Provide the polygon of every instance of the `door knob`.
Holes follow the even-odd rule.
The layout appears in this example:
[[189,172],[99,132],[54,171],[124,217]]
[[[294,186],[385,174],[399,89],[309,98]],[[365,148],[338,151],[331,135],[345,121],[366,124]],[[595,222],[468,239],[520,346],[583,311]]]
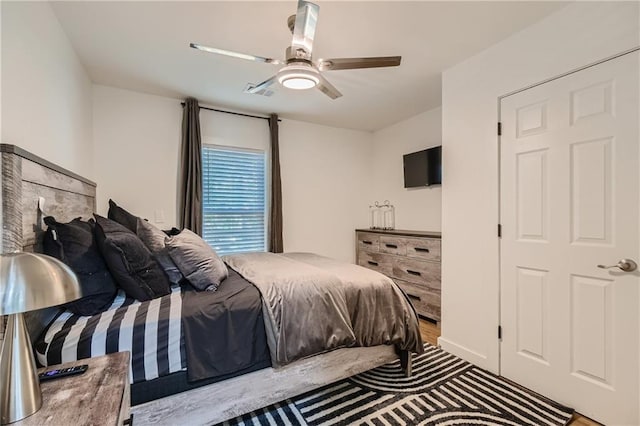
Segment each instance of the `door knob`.
[[598,268],[605,269],[616,268],[616,267],[625,272],[631,272],[636,270],[638,266],[636,262],[630,259],[622,259],[617,263],[618,264],[606,266],[608,265],[600,265],[602,264],[597,265]]

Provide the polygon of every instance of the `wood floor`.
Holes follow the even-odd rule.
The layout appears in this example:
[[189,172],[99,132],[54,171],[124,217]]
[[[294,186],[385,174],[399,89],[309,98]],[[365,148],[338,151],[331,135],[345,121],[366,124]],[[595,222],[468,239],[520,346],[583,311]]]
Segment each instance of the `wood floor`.
[[[437,345],[437,340],[440,335],[440,329],[437,325],[427,321],[421,320],[420,323],[420,329],[423,341],[429,343],[433,345]],[[579,414],[574,414],[573,418],[569,424],[571,426],[600,426],[600,423],[594,421],[590,419]]]

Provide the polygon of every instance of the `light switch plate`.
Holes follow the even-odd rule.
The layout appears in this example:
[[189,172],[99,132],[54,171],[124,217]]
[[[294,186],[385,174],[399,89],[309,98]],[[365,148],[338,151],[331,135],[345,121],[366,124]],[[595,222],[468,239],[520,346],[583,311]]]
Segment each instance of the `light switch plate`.
[[155,223],[164,223],[164,211],[161,209],[157,209],[159,210],[155,210],[154,215]]

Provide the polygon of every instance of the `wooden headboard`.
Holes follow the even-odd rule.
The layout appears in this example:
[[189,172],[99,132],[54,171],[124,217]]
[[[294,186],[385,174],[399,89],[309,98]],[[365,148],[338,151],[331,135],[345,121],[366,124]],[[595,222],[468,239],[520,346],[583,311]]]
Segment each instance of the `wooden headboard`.
[[[58,221],[67,222],[77,217],[90,218],[95,210],[96,202],[96,184],[89,180],[13,145],[0,144],[1,189],[0,194],[0,218],[2,225],[0,232],[0,252],[4,253],[16,251],[41,252],[43,228],[42,217],[49,215],[54,216]],[[36,338],[58,309],[45,309],[26,314],[27,325],[32,339]],[[42,197],[44,202],[41,213],[39,209],[39,201]],[[0,331],[4,334],[4,326],[0,321]]]

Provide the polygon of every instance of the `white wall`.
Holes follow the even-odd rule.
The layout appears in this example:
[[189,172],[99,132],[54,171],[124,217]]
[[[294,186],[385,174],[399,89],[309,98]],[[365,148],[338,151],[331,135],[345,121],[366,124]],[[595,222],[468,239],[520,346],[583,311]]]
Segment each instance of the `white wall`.
[[496,227],[498,220],[498,159],[496,125],[498,118],[498,97],[512,91],[574,69],[639,45],[638,3],[575,2],[554,14],[445,72],[443,76],[443,202],[442,311],[442,336],[439,341],[445,349],[494,372],[498,369],[499,358],[497,332],[499,320],[499,260]]
[[[285,251],[311,251],[347,261],[354,261],[354,228],[367,225],[368,176],[371,159],[371,133],[340,129],[284,119],[280,124],[280,159],[281,163]],[[108,198],[112,198],[125,208],[156,223],[156,211],[163,211],[164,220],[159,226],[167,228],[176,225],[176,194],[182,112],[179,100],[144,94],[110,87],[94,85],[94,115],[95,171],[98,184],[98,212],[106,215]],[[268,149],[269,134],[267,121],[201,110],[200,117],[203,143]]]
[[65,168],[91,179],[95,179],[92,164],[92,92],[90,80],[61,27],[48,2],[4,2],[0,4],[2,11],[1,41],[2,57],[2,143],[14,144]]
[[177,174],[181,133],[182,108],[178,100],[97,85],[93,85],[93,129],[95,174],[97,182],[97,213],[107,215],[109,197],[133,213],[155,222],[156,211],[162,212],[164,219],[158,226],[169,228],[176,224]]
[[[136,214],[144,217],[162,227],[176,226],[177,220],[177,191],[182,119],[182,108],[179,100],[94,84],[94,117],[95,165],[98,178],[98,213],[107,214],[109,197]],[[208,144],[268,150],[269,145],[268,122],[204,110],[200,114],[202,142]]]
[[282,177],[284,234],[284,251],[309,251],[349,262],[355,262],[355,228],[368,226],[369,175],[371,160],[371,133],[330,127],[284,119],[280,127],[280,154]]
[[422,113],[401,122],[378,131],[373,134],[373,152],[371,189],[372,194],[369,202],[389,200],[395,207],[395,228],[400,229],[431,231],[441,231],[441,185],[428,187],[404,189],[403,155],[409,153],[426,149],[435,146],[441,145],[441,123],[442,111],[440,107]]

